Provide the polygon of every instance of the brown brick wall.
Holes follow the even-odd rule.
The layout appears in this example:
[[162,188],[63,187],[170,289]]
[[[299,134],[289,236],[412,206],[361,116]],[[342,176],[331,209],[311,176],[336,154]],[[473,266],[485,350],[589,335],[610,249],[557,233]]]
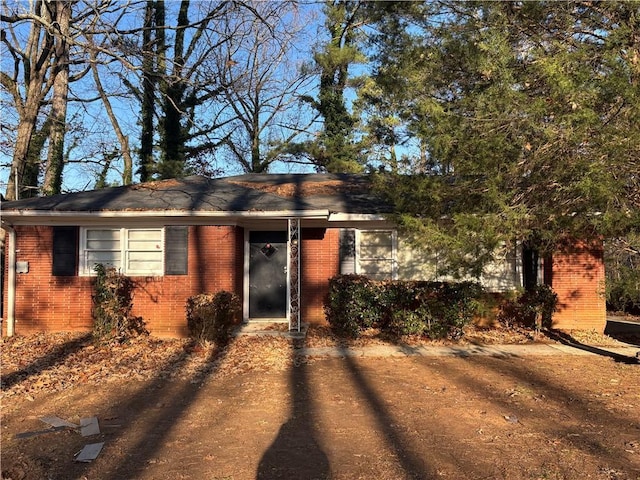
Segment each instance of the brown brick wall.
[[558,295],[559,309],[553,316],[553,327],[565,330],[595,330],[603,333],[606,323],[605,274],[602,243],[587,244],[582,242],[577,242],[565,246],[561,251],[553,255],[551,259],[552,268],[550,280],[548,268],[545,272],[547,281]]
[[301,299],[302,303],[301,312],[302,321],[306,323],[322,324],[326,323],[323,307],[325,297],[328,292],[328,279],[339,273],[339,229],[303,229],[302,236],[301,259],[301,269],[302,273],[301,284]]
[[[187,334],[185,308],[187,297],[198,293],[225,290],[241,292],[243,264],[243,229],[235,227],[211,226],[190,227],[189,239],[188,276],[132,277],[136,285],[133,301],[133,314],[144,318],[151,333],[160,336],[183,336]],[[16,334],[26,334],[44,331],[76,331],[89,330],[92,324],[91,311],[92,279],[88,277],[55,277],[51,275],[52,265],[52,229],[48,227],[17,227],[18,248],[17,261],[29,261],[29,273],[17,274],[16,291]],[[7,282],[5,282],[5,307],[2,311],[6,314],[6,298]],[[6,321],[2,326],[6,333]]]
[[237,286],[242,284],[243,258],[242,252],[244,238],[242,228],[222,226],[196,226],[189,229],[188,275],[167,275],[160,277],[132,277],[136,284],[133,313],[141,316],[148,321],[148,327],[152,334],[159,336],[182,337],[187,335],[185,305],[190,296],[205,292],[213,293],[221,290],[234,291],[241,296],[242,289]]
[[[50,227],[36,226],[38,227],[16,227],[18,241],[16,259],[20,262],[29,262],[29,273],[16,273],[16,285],[15,334],[25,334],[43,331],[65,331],[88,330],[91,326],[91,280],[86,277],[55,277],[51,275],[52,265],[52,231]],[[5,305],[2,311],[6,318],[7,308],[6,302],[7,298],[8,279],[5,275],[4,296]],[[3,331],[6,332],[6,320],[3,324]]]
[[[189,227],[189,243],[188,276],[132,277],[136,284],[133,313],[144,318],[150,331],[157,336],[186,336],[185,304],[188,297],[203,292],[226,290],[242,293],[244,233],[242,228],[222,226]],[[92,279],[88,277],[55,277],[51,275],[52,263],[52,228],[41,227],[17,227],[18,245],[17,261],[29,261],[29,273],[17,275],[15,333],[26,334],[43,331],[68,331],[89,330],[91,326],[91,307]],[[602,245],[573,244],[547,261],[545,275],[559,297],[559,311],[554,314],[554,327],[565,329],[592,329],[602,332],[607,322],[604,293],[604,270]],[[301,251],[301,315],[304,322],[322,324],[326,322],[322,304],[328,291],[328,279],[339,273],[339,229],[303,229]],[[6,317],[7,284],[5,280],[4,313]],[[3,324],[3,333],[6,333],[6,320]]]

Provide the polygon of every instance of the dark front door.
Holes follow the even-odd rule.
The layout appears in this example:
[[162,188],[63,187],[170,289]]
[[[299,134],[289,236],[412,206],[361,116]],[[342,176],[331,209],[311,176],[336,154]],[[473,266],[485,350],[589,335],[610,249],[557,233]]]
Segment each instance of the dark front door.
[[286,316],[287,274],[287,253],[286,232],[264,231],[266,232],[255,231],[250,233],[249,289],[249,318],[255,319],[260,318],[282,318]]

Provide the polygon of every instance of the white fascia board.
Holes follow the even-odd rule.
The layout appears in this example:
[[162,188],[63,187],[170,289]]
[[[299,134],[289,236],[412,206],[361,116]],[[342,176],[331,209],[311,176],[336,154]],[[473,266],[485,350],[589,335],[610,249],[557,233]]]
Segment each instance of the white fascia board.
[[329,222],[353,222],[382,221],[389,221],[388,217],[382,214],[363,214],[343,213],[331,212],[328,218]]
[[66,212],[29,210],[2,212],[3,221],[13,225],[67,224],[71,221],[75,223],[90,223],[105,220],[147,220],[170,219],[174,221],[188,219],[200,224],[203,220],[213,219],[226,224],[235,224],[238,219],[276,219],[299,218],[328,220],[329,210],[289,211],[239,211],[235,212],[207,211],[181,211],[175,210],[153,211],[128,211]]

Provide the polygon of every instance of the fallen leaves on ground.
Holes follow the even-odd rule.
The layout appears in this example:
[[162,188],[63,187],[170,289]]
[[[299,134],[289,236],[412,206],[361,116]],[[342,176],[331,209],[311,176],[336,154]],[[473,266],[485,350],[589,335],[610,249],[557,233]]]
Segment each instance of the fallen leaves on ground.
[[[623,343],[609,336],[600,334],[600,333],[590,330],[581,331],[577,330],[569,333],[574,341],[586,345],[606,347],[615,347],[624,345]],[[640,335],[634,334],[625,334],[618,337],[628,344],[636,345],[640,345]]]
[[[252,371],[268,371],[287,369],[297,362],[295,340],[286,335],[273,335],[274,331],[282,330],[280,326],[268,327],[264,330],[272,334],[233,337],[226,347],[222,348],[213,343],[201,345],[187,339],[162,339],[146,336],[131,339],[124,343],[98,344],[89,333],[46,333],[1,339],[2,390],[0,397],[23,395],[32,400],[43,391],[60,391],[77,384],[99,384],[119,379],[142,381],[157,379],[179,379],[197,383],[210,376],[219,377]],[[526,329],[500,327],[487,329],[469,326],[461,340],[431,340],[423,338],[402,338],[403,343],[412,345],[522,344],[554,342],[549,338]],[[376,330],[369,330],[357,339],[348,340],[337,337],[328,326],[310,326],[304,341],[305,348],[336,346],[359,347],[397,343],[397,339],[386,337]],[[576,341],[587,344],[615,346],[621,344],[612,338],[593,332],[571,332]]]
[[[518,344],[547,343],[552,341],[543,335],[537,334],[531,330],[515,326],[507,327],[499,325],[489,328],[481,328],[469,324],[464,330],[464,336],[456,340],[446,338],[440,339],[432,339],[421,336],[408,336],[401,339],[403,344],[414,346],[424,346],[435,345],[440,346],[480,344]],[[330,327],[324,326],[314,326],[309,328],[306,337],[306,346],[311,347],[345,346],[352,347],[364,347],[372,345],[393,345],[399,343],[399,339],[384,333],[374,328],[363,331],[360,337],[351,339],[339,337],[333,333]]]
[[[375,345],[395,345],[399,343],[412,346],[454,346],[477,345],[516,345],[557,343],[555,336],[543,331],[538,333],[528,328],[517,325],[508,326],[498,323],[489,327],[482,327],[471,324],[464,327],[464,335],[458,339],[432,339],[421,336],[410,336],[399,339],[384,333],[377,329],[373,328],[366,330],[357,338],[343,338],[336,335],[329,326],[312,326],[308,329],[305,340],[305,346],[313,348],[337,346],[358,348]],[[610,347],[624,346],[625,344],[613,338],[594,331],[581,331],[576,330],[569,332],[563,332],[577,342],[593,346]],[[623,339],[631,343],[640,343],[638,336],[628,335]]]
[[292,339],[286,336],[256,336],[236,336],[215,362],[213,377],[220,377],[238,373],[245,373],[251,371],[272,371],[288,369],[293,365],[296,356]]
[[32,399],[42,391],[60,391],[79,383],[98,384],[124,378],[134,381],[142,381],[161,378],[187,380],[198,382],[210,374],[223,375],[234,372],[262,369],[286,368],[292,363],[294,355],[291,340],[286,337],[236,337],[223,350],[214,344],[198,345],[187,339],[162,339],[145,336],[138,337],[121,344],[96,344],[90,335],[82,333],[42,333],[28,336],[18,336],[2,339],[1,359],[2,365],[2,396],[24,395]]

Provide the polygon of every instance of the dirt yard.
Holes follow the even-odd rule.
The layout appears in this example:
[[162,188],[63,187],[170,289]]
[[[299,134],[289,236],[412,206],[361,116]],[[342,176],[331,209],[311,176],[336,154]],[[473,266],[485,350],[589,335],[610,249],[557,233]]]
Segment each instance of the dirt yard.
[[[2,346],[2,479],[86,479],[90,480],[153,479],[448,479],[640,479],[640,366],[601,356],[426,357],[386,358],[304,358],[297,356],[291,339],[280,337],[238,337],[226,350],[218,351],[215,346],[196,348],[183,341],[138,340],[124,346],[96,347],[88,337],[63,335],[7,339]],[[55,430],[39,419],[53,415],[78,425],[83,418],[97,417],[101,433],[86,438],[73,428]],[[97,458],[89,463],[77,463],[75,455],[90,443],[105,443]],[[307,341],[321,343],[317,334]]]

